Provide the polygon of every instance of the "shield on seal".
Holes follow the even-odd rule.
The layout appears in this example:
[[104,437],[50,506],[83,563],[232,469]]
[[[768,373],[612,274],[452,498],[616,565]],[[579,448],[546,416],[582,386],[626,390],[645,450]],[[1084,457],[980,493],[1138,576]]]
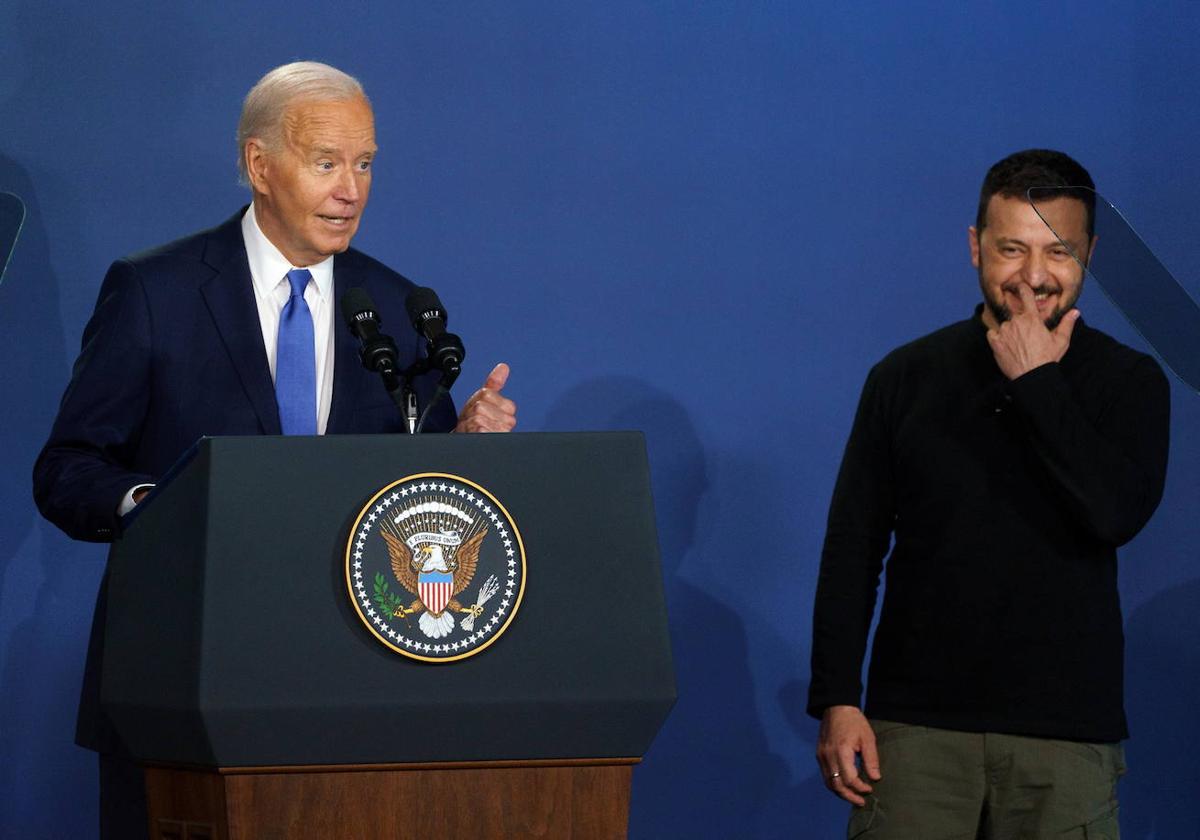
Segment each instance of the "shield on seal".
[[453,573],[431,571],[433,572],[421,572],[418,576],[418,595],[430,613],[436,616],[443,612],[453,594]]

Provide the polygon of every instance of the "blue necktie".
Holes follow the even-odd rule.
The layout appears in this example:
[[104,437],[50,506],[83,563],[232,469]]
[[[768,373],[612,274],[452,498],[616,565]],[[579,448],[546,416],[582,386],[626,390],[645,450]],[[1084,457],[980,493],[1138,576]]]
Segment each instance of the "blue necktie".
[[311,273],[305,269],[292,269],[287,275],[291,288],[291,294],[281,313],[278,332],[275,387],[282,433],[286,435],[313,435],[317,434],[314,335],[312,316],[304,297],[305,289],[311,279]]

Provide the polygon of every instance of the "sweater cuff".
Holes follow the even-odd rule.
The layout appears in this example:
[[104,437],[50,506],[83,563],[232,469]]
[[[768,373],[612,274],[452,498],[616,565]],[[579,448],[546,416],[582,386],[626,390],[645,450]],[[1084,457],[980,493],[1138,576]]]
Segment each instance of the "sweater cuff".
[[825,710],[830,707],[842,705],[862,708],[861,699],[861,692],[846,691],[844,692],[821,692],[819,696],[811,691],[807,704],[806,711],[808,715],[819,720],[823,717]]
[[1062,373],[1060,363],[1050,362],[1039,366],[1010,381],[1007,389],[1019,406],[1026,407],[1044,406],[1070,387]]

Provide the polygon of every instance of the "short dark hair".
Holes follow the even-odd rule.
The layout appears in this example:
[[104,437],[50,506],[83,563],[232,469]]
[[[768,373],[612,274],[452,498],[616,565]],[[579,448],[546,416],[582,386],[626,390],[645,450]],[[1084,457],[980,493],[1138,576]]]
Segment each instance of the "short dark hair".
[[985,228],[988,203],[993,195],[1026,198],[1028,189],[1039,187],[1062,188],[1079,188],[1062,190],[1063,195],[1076,198],[1083,202],[1087,211],[1087,234],[1090,241],[1094,233],[1095,201],[1094,183],[1089,173],[1081,164],[1062,152],[1043,149],[1029,149],[1012,154],[993,165],[988,171],[981,189],[975,227],[980,232]]

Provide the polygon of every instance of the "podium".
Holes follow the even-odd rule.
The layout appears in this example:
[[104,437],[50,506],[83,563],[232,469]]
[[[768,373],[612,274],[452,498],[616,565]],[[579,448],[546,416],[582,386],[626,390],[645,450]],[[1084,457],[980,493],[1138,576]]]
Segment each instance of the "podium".
[[[516,837],[622,837],[626,833],[631,774],[674,703],[675,692],[644,441],[639,433],[506,434],[502,435],[204,438],[140,508],[111,554],[100,698],[126,751],[145,766],[152,838],[234,840],[275,838]],[[501,635],[467,658],[431,664],[390,650],[359,614],[347,585],[352,533],[382,489],[405,477],[429,473],[461,477],[500,502],[520,535],[526,565],[519,606]]]

